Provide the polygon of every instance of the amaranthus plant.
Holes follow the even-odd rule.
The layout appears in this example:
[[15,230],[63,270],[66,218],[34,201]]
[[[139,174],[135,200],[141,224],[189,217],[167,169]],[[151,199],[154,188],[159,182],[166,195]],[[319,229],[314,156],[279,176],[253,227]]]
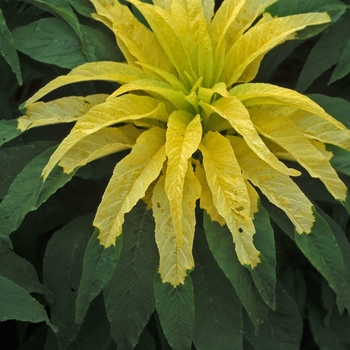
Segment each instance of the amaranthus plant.
[[[347,282],[347,269],[350,247],[345,237],[334,234],[312,199],[297,185],[298,177],[318,179],[336,202],[349,209],[347,188],[332,165],[333,151],[350,152],[350,131],[309,97],[291,89],[255,80],[264,56],[278,45],[298,38],[305,28],[321,31],[332,20],[327,12],[311,12],[279,17],[269,13],[269,7],[277,0],[225,0],[215,13],[213,0],[154,0],[152,4],[131,0],[125,5],[116,0],[90,0],[95,9],[91,16],[112,30],[126,62],[106,61],[88,62],[49,82],[22,105],[23,117],[1,123],[2,144],[33,128],[62,123],[76,123],[58,146],[33,159],[16,179],[0,205],[2,241],[10,247],[7,236],[18,228],[28,212],[35,210],[73,177],[84,176],[84,167],[100,163],[94,161],[118,153],[113,171],[92,220],[94,231],[88,243],[91,215],[76,219],[61,232],[61,239],[69,239],[71,230],[82,230],[83,264],[79,286],[70,286],[76,304],[75,325],[71,330],[66,329],[53,300],[52,319],[59,349],[73,348],[94,304],[89,305],[102,291],[112,336],[119,349],[133,349],[152,314],[158,317],[167,342],[174,349],[191,349],[192,341],[196,349],[243,349],[243,337],[256,349],[278,348],[287,342],[296,346],[301,341],[299,320],[289,340],[274,339],[273,345],[260,341],[278,311],[278,306],[289,302],[282,285],[276,282],[276,261],[275,240],[269,216],[293,239],[301,251],[323,276],[336,295],[339,311],[350,306]],[[93,81],[106,81],[118,84],[113,92],[41,100],[48,94],[65,85]],[[46,248],[47,262],[55,253],[55,247],[61,243],[56,233]],[[30,181],[24,203],[15,200],[16,196],[22,201],[23,179]],[[44,277],[50,290],[50,277],[44,261]],[[129,293],[128,303],[124,304],[117,298]]]

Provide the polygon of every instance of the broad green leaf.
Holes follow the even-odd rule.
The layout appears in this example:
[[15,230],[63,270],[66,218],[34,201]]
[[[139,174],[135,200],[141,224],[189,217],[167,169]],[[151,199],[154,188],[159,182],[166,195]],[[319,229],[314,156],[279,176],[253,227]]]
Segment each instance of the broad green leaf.
[[87,136],[114,124],[145,118],[153,118],[157,119],[166,118],[167,114],[164,105],[157,100],[147,96],[138,96],[130,94],[106,101],[105,103],[94,106],[82,117],[77,122],[67,137],[60,144],[43,171],[43,176],[45,180],[53,168],[70,149]]
[[59,67],[72,69],[77,66],[87,62],[86,58],[82,51],[81,44],[79,38],[74,31],[68,24],[61,20],[56,18],[44,18],[37,21],[33,22],[26,26],[16,28],[12,33],[14,39],[14,43],[17,50],[24,53],[30,57],[38,61],[59,66]]
[[[258,187],[269,200],[272,203],[284,211],[295,226],[298,233],[304,232],[309,233],[315,220],[312,209],[312,204],[294,182],[287,176],[277,171],[263,161],[252,152],[242,139],[236,137],[228,137],[235,151],[240,167],[243,171],[244,175],[254,186]],[[255,171],[258,167],[259,171]]]
[[230,86],[237,81],[251,81],[257,73],[261,60],[266,53],[274,47],[288,39],[293,39],[297,31],[303,29],[307,26],[325,23],[330,21],[328,14],[314,13],[310,13],[278,18],[273,18],[269,15],[264,17],[262,21],[257,24],[250,29],[242,36],[236,42],[227,53],[225,60],[225,64],[221,78],[221,80],[227,82],[227,85]]
[[10,186],[8,193],[4,198],[0,204],[0,215],[1,219],[0,230],[0,234],[4,235],[8,235],[19,227],[27,213],[36,209],[61,187],[71,179],[74,174],[66,175],[61,170],[56,168],[43,187],[43,180],[41,176],[42,170],[55,149],[50,148],[29,162],[18,175]]
[[248,269],[240,264],[238,260],[234,245],[232,242],[232,236],[227,227],[228,226],[221,226],[217,223],[211,221],[207,213],[204,213],[204,228],[210,249],[216,261],[228,279],[229,279],[255,327],[258,328],[259,326],[264,320],[269,311],[269,309],[262,299],[253,281],[252,276]]
[[0,41],[0,50],[1,54],[9,65],[10,65],[12,70],[16,75],[17,80],[20,86],[23,83],[19,60],[14,44],[13,36],[7,26],[6,21],[4,17],[1,8],[0,11],[0,34],[1,32]]
[[277,349],[299,350],[303,331],[303,325],[301,316],[297,305],[293,299],[289,296],[280,283],[278,283],[276,291],[277,301],[277,307],[275,311],[270,311],[264,322],[260,327],[258,331],[252,327],[248,318],[245,319],[244,326],[244,335],[256,350]]
[[57,332],[57,328],[51,324],[46,313],[44,306],[31,296],[28,291],[6,278],[0,276],[0,322],[12,320],[24,321],[34,323],[44,322]]
[[350,38],[348,38],[348,41],[346,45],[343,50],[338,63],[334,70],[329,83],[333,83],[338,80],[341,79],[350,73],[350,63],[349,65],[350,59]]
[[211,105],[206,107],[211,109],[225,119],[231,124],[232,128],[243,137],[249,147],[263,160],[278,171],[288,175],[297,175],[300,173],[293,169],[289,169],[281,162],[277,159],[273,153],[271,153],[258,134],[250,118],[249,112],[239,100],[233,96],[231,96],[226,98],[224,97],[215,102]]
[[230,94],[241,100],[246,107],[249,107],[257,105],[283,105],[306,111],[322,118],[334,125],[341,130],[345,129],[344,125],[339,122],[328,114],[323,109],[310,99],[304,95],[300,94],[293,90],[288,89],[269,84],[261,83],[248,83],[242,84],[236,86],[230,90]]
[[173,350],[191,350],[191,342],[195,319],[194,314],[194,296],[192,280],[190,276],[186,276],[184,283],[180,284],[175,288],[169,283],[163,283],[158,273],[156,273],[154,277],[154,290],[156,302],[156,308],[162,328],[166,338]]
[[78,12],[83,15],[87,17],[91,17],[91,14],[94,10],[94,8],[92,4],[83,0],[67,0],[70,5]]
[[[318,77],[339,62],[337,71],[341,70],[342,66],[346,75],[346,60],[341,67],[339,60],[341,59],[342,53],[345,48],[348,44],[350,38],[343,33],[349,33],[350,29],[350,13],[346,12],[337,22],[330,26],[323,32],[321,37],[312,48],[308,57],[307,58],[299,77],[296,87],[297,91],[305,91],[312,83]],[[334,70],[330,83],[335,81],[334,76],[336,72]],[[346,52],[344,57],[346,57]]]
[[79,142],[64,155],[59,162],[58,165],[63,168],[66,173],[71,173],[75,169],[83,166],[92,161],[120,151],[130,149],[135,143],[137,138],[140,134],[140,130],[130,124],[128,124],[119,128],[111,127],[100,130],[86,137]]
[[217,132],[208,132],[203,138],[199,148],[203,156],[203,163],[208,184],[212,194],[214,204],[218,212],[224,219],[231,233],[239,261],[243,264],[250,265],[253,269],[260,262],[259,253],[253,243],[253,237],[255,230],[251,217],[250,206],[250,199],[247,188],[234,152],[228,140]]
[[226,349],[242,349],[242,305],[231,284],[215,261],[210,251],[203,230],[197,230],[195,236],[194,251],[196,266],[194,270],[191,274],[194,286],[195,318],[195,322],[193,334],[193,342],[197,350]]
[[130,213],[126,215],[125,222],[123,226],[123,246],[119,260],[112,278],[104,288],[103,293],[105,301],[106,312],[110,322],[111,334],[119,348],[126,349],[133,349],[136,345],[142,332],[155,308],[155,303],[153,287],[153,280],[158,264],[158,253],[154,238],[154,221],[151,211],[147,210],[145,204],[139,203]]
[[35,293],[47,294],[48,297],[52,298],[52,293],[40,283],[36,272],[33,265],[30,262],[14,253],[11,249],[0,250],[0,276],[4,277],[10,280],[26,290],[30,293],[37,292]]
[[122,84],[128,83],[138,79],[153,78],[155,77],[136,67],[133,67],[124,63],[116,62],[89,62],[71,70],[67,75],[60,76],[50,82],[42,88],[40,89],[30,98],[23,104],[23,108],[33,103],[54,90],[60,87],[70,84],[87,81],[101,80],[104,81],[116,82]]
[[26,106],[25,115],[17,119],[18,121],[18,128],[23,132],[31,128],[36,127],[53,124],[75,122],[95,105],[105,102],[108,95],[102,94],[97,94],[84,97],[76,96],[65,97],[55,100],[47,102],[37,102]]
[[117,238],[122,232],[122,227],[124,220],[124,215],[130,211],[145,194],[148,186],[159,176],[166,158],[164,145],[165,141],[165,130],[158,128],[152,128],[142,133],[138,139],[130,154],[128,155],[117,164],[102,199],[94,220],[94,226],[98,228],[100,244],[107,248],[112,245],[114,245]]
[[101,17],[108,21],[117,38],[117,42],[129,64],[138,66],[139,62],[148,63],[170,72],[174,73],[174,69],[162,47],[159,43],[154,33],[136,19],[127,6],[122,5],[118,2],[110,2],[103,0],[92,0],[98,14],[98,16],[94,15],[97,20]]
[[82,272],[84,252],[89,239],[93,230],[92,223],[93,216],[89,214],[88,215],[77,218],[53,234],[46,247],[43,265],[43,277],[45,286],[55,293],[55,297],[53,302],[50,306],[51,316],[52,322],[59,328],[56,337],[59,349],[64,349],[70,344],[77,335],[79,328],[75,323],[75,307],[76,297]]
[[161,176],[153,190],[152,203],[153,214],[155,218],[155,236],[160,256],[159,273],[164,284],[168,282],[176,289],[183,284],[187,275],[187,271],[193,269],[194,263],[192,253],[193,240],[196,221],[195,213],[196,201],[200,196],[200,185],[193,173],[192,167],[189,163],[183,185],[183,193],[181,206],[180,212],[182,212],[181,221],[171,212],[171,205],[166,193],[164,176]]
[[89,241],[84,255],[82,275],[76,301],[76,316],[75,321],[77,325],[82,324],[91,301],[99,295],[104,287],[112,277],[119,258],[122,245],[122,240],[120,236],[115,245],[112,245],[107,248],[100,244],[98,237],[100,232],[96,228]]
[[199,114],[195,117],[184,111],[174,111],[169,117],[167,125],[165,149],[167,158],[167,165],[164,190],[169,201],[170,212],[174,229],[180,237],[183,235],[183,216],[185,215],[183,205],[183,200],[187,197],[184,191],[185,179],[187,173],[187,169],[189,165],[189,160],[193,154],[198,148],[202,135],[202,126]]
[[337,199],[344,201],[346,197],[347,188],[339,178],[337,174],[330,164],[328,160],[321,151],[320,151],[304,136],[300,132],[296,125],[289,119],[283,116],[276,117],[274,114],[270,113],[268,109],[254,108],[250,108],[250,114],[252,121],[257,129],[261,134],[280,146],[285,150],[301,165],[309,172],[310,176],[320,179],[325,185],[331,194]]
[[346,150],[331,145],[327,145],[327,150],[329,150],[333,155],[330,161],[332,165],[336,170],[337,172],[345,174],[349,176],[350,176],[350,152]]
[[20,135],[23,132],[18,128],[18,124],[17,120],[0,120],[0,146],[13,139]]

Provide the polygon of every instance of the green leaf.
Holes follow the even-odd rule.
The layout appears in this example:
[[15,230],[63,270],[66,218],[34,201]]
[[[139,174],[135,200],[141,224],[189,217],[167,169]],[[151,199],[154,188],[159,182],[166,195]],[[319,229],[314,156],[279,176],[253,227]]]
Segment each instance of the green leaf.
[[12,71],[16,74],[17,82],[18,80],[19,85],[22,85],[22,77],[21,73],[19,60],[14,44],[13,38],[11,33],[6,24],[6,21],[3,15],[1,8],[0,9],[0,51],[2,55],[6,61],[11,67]]
[[22,132],[21,130],[17,128],[18,123],[17,120],[0,120],[0,146],[13,139],[20,135]]
[[[350,11],[349,11],[341,17],[337,22],[330,26],[323,32],[321,37],[313,47],[304,65],[299,77],[296,87],[297,91],[305,91],[312,83],[315,79],[338,63],[344,49],[349,42],[349,35],[344,34],[350,32]],[[346,68],[345,63],[342,67]]]
[[0,252],[0,276],[5,277],[28,291],[29,293],[38,292],[36,293],[46,294],[52,299],[52,293],[40,283],[36,272],[32,264],[25,259],[15,254],[12,250],[7,249]]
[[133,349],[138,342],[141,334],[155,308],[155,303],[153,287],[153,280],[159,261],[158,252],[154,237],[154,220],[151,211],[147,209],[145,204],[141,202],[129,213],[125,217],[125,222],[123,226],[123,245],[120,257],[112,278],[104,288],[104,295],[107,314],[111,325],[111,333],[113,338],[118,346],[123,349]]
[[211,221],[208,214],[204,212],[204,227],[210,250],[211,250],[216,261],[232,284],[236,292],[252,321],[255,327],[259,328],[259,324],[263,322],[268,313],[269,309],[262,299],[254,283],[252,276],[247,268],[241,265],[238,260],[232,240],[232,235],[226,226],[221,226],[217,223]]
[[67,0],[70,5],[79,13],[87,17],[91,17],[91,13],[94,13],[95,11],[93,4],[84,0]]
[[100,244],[98,237],[100,232],[96,228],[88,243],[84,256],[82,277],[80,282],[76,304],[76,323],[81,324],[91,301],[99,294],[112,277],[121,252],[122,242],[121,236],[119,236],[116,245],[112,245],[107,248]]
[[275,311],[270,311],[264,322],[260,327],[258,333],[252,326],[247,316],[245,319],[244,328],[244,335],[256,350],[277,349],[299,350],[303,329],[302,319],[297,305],[284,289],[279,282],[276,289],[277,293],[277,307]]
[[169,283],[162,283],[159,273],[155,273],[154,278],[154,287],[156,302],[156,308],[162,328],[166,338],[173,350],[190,350],[192,342],[191,339],[194,326],[194,294],[192,281],[190,275],[185,278],[184,284],[180,284],[175,288]]
[[217,264],[210,251],[203,231],[199,229],[195,233],[194,252],[196,266],[194,270],[191,274],[194,286],[195,316],[195,322],[193,334],[193,341],[197,350],[226,349],[242,349],[242,343],[243,339],[242,334],[242,305],[231,284]]
[[0,276],[0,322],[8,320],[12,320],[25,321],[33,323],[44,322],[48,325],[55,331],[57,331],[56,327],[52,326],[49,320],[44,307],[35,299],[25,289],[8,279]]
[[56,335],[59,349],[64,349],[71,343],[78,333],[79,328],[75,323],[75,305],[78,288],[82,272],[83,259],[86,246],[93,230],[92,224],[93,216],[89,214],[75,219],[60,230],[55,232],[49,241],[45,253],[43,271],[44,285],[55,293],[54,303],[50,306],[52,322],[57,326],[59,330]]
[[344,77],[348,74],[350,73],[350,37],[348,37],[348,41],[346,46],[343,49],[343,51],[339,59],[337,66],[336,66],[330,79],[329,84],[330,84]]
[[0,218],[1,216],[0,231],[0,235],[8,235],[19,227],[27,213],[36,209],[61,187],[71,179],[75,172],[68,175],[63,173],[62,169],[56,167],[54,172],[47,180],[44,185],[41,175],[43,169],[55,148],[51,148],[42,153],[27,164],[12,183],[7,194],[0,204]]
[[36,60],[42,62],[56,65],[63,68],[67,68],[71,69],[77,66],[87,62],[82,50],[79,38],[74,31],[68,24],[61,20],[56,18],[45,18],[37,21],[33,22],[26,26],[17,28],[12,32],[14,39],[16,49]]
[[294,227],[282,212],[267,202],[264,206],[268,211],[270,216],[276,223],[289,237],[293,239],[302,252],[310,262],[321,274],[327,281],[336,294],[338,307],[342,311],[346,305],[347,297],[346,285],[347,279],[347,273],[342,253],[338,243],[330,227],[320,214],[314,210],[315,222],[310,234],[304,234],[299,235],[294,229]]

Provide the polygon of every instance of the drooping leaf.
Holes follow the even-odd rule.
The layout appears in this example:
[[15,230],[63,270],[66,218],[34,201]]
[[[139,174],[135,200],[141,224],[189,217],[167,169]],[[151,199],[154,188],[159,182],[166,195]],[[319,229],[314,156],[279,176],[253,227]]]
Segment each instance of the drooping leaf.
[[0,41],[0,52],[6,61],[11,67],[12,71],[16,74],[17,82],[18,80],[19,85],[22,85],[22,77],[19,60],[14,44],[13,36],[7,26],[5,18],[1,9],[0,10],[0,34],[1,32]]
[[252,277],[248,269],[240,264],[237,257],[231,234],[226,226],[221,226],[217,223],[211,221],[208,215],[204,212],[204,228],[210,249],[216,261],[228,279],[229,279],[255,327],[258,328],[260,323],[262,323],[269,311],[268,307],[262,299],[255,285]]
[[82,64],[87,62],[86,58],[82,51],[81,44],[79,38],[74,31],[68,24],[61,20],[56,18],[44,18],[37,21],[33,22],[26,26],[22,27],[17,27],[12,33],[14,39],[14,43],[17,50],[24,53],[37,61],[56,65],[60,67],[72,69]]
[[103,292],[104,296],[107,315],[110,322],[111,333],[113,338],[118,346],[124,349],[133,349],[136,345],[142,332],[155,308],[155,304],[153,286],[153,280],[158,264],[158,253],[154,238],[154,221],[151,211],[147,210],[145,203],[139,203],[130,213],[126,215],[125,222],[123,226],[123,246],[119,260],[112,278],[104,288]]
[[80,279],[82,272],[83,259],[86,246],[93,230],[92,223],[92,215],[88,215],[77,218],[53,234],[46,247],[43,265],[43,276],[45,286],[55,293],[55,297],[53,302],[50,306],[52,322],[59,328],[56,337],[59,349],[64,349],[71,343],[78,333],[79,328],[75,323],[75,303]]
[[100,244],[100,240],[98,238],[100,230],[96,229],[95,230],[89,241],[84,255],[82,276],[80,282],[76,302],[76,311],[75,322],[80,325],[83,321],[90,304],[90,302],[98,296],[104,287],[112,277],[117,263],[119,259],[122,243],[121,237],[117,240],[116,245],[112,245],[107,248]]
[[166,338],[173,350],[190,350],[192,342],[192,334],[195,320],[194,319],[194,294],[192,281],[190,275],[186,276],[184,283],[178,285],[175,289],[169,282],[163,283],[158,273],[156,273],[154,279],[154,289],[156,301],[156,308],[162,328]]
[[194,286],[195,316],[195,322],[193,334],[193,342],[197,350],[210,350],[215,348],[222,349],[242,349],[242,305],[231,284],[215,261],[210,251],[203,231],[199,229],[196,232],[194,245],[196,266],[194,270],[191,274]]
[[6,278],[0,276],[0,321],[14,320],[31,322],[34,323],[43,322],[43,321],[55,331],[57,331],[57,328],[51,324],[46,313],[44,306],[31,296],[28,291]]

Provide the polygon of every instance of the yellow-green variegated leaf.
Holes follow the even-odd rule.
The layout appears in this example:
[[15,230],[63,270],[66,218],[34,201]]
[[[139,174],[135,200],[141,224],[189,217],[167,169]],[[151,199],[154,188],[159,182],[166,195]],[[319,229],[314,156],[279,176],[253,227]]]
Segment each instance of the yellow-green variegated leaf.
[[42,88],[29,99],[26,101],[25,106],[29,105],[56,89],[69,84],[81,82],[98,80],[116,82],[122,84],[128,83],[138,79],[145,79],[150,78],[154,79],[154,76],[136,67],[134,67],[124,63],[105,61],[99,62],[89,62],[77,67],[70,71],[67,75],[58,77],[50,82]]
[[92,161],[120,151],[132,148],[141,132],[141,131],[131,124],[128,124],[119,128],[111,127],[100,130],[84,138],[66,153],[59,161],[58,165],[63,168],[65,173],[70,173],[75,169],[83,166]]
[[223,136],[217,132],[213,132],[209,131],[203,138],[199,148],[203,156],[203,163],[208,184],[212,194],[213,202],[218,212],[224,219],[232,235],[236,250],[237,256],[241,264],[246,264],[253,268],[260,262],[259,253],[256,249],[253,243],[253,237],[255,230],[251,216],[250,196],[247,189],[245,181],[242,175],[241,170],[230,142]]
[[53,124],[74,122],[86,113],[87,113],[89,109],[96,105],[105,101],[108,95],[104,94],[97,94],[84,97],[76,96],[65,97],[44,103],[45,102],[39,102],[31,104],[26,107],[26,114],[18,119],[18,128],[22,131],[35,127]]
[[315,148],[307,138],[303,136],[295,124],[289,119],[283,116],[279,116],[271,115],[266,108],[262,111],[257,108],[253,108],[249,111],[254,124],[258,129],[260,133],[282,147],[292,155],[296,161],[306,169],[312,177],[318,178],[324,183],[328,190],[336,199],[344,201],[346,198],[347,188],[339,178],[336,172],[322,152]]
[[174,223],[174,219],[171,213],[169,200],[165,191],[165,181],[164,176],[160,177],[153,191],[152,202],[153,213],[155,220],[155,237],[159,252],[160,258],[159,272],[163,283],[169,282],[174,287],[180,284],[183,284],[188,271],[194,267],[194,262],[192,252],[194,233],[196,220],[195,213],[196,200],[200,197],[200,186],[198,180],[194,175],[191,165],[188,165],[183,190],[183,199],[181,203],[183,215],[180,219],[182,226],[181,230],[176,229]]
[[185,177],[187,173],[187,168],[189,164],[189,160],[194,152],[197,150],[202,136],[202,128],[200,116],[194,116],[184,111],[175,111],[169,116],[168,127],[166,134],[166,144],[165,146],[167,158],[167,165],[165,181],[165,192],[169,201],[170,212],[174,228],[181,238],[183,225],[182,218],[184,214],[182,205],[183,199],[186,195],[184,192],[184,187]]
[[266,146],[255,129],[247,110],[239,100],[233,96],[227,98],[223,97],[210,105],[206,105],[208,109],[210,108],[220,116],[228,121],[233,128],[243,137],[250,148],[262,159],[268,163],[277,170],[289,175],[298,176],[299,172],[293,169],[289,169],[281,162],[277,158]]
[[[229,86],[238,81],[248,81],[254,79],[259,67],[260,61],[266,53],[279,44],[292,37],[289,36],[304,28],[309,25],[315,25],[330,22],[330,16],[326,13],[309,13],[305,14],[301,14],[279,18],[273,18],[261,21],[242,35],[230,49],[226,55],[225,64],[221,78]],[[247,68],[254,61],[254,67],[244,79],[239,79]],[[260,60],[256,61],[257,57]],[[271,17],[269,14],[267,18]]]
[[272,203],[284,211],[294,225],[298,233],[310,233],[315,219],[312,208],[312,204],[309,200],[293,181],[288,176],[277,171],[264,161],[257,157],[255,153],[251,151],[242,138],[231,136],[227,136],[231,143],[235,151],[236,156],[245,178],[249,180],[254,185],[259,188],[268,199]]
[[[108,17],[112,24],[112,29],[115,33],[118,40],[118,43],[129,63],[130,64],[136,65],[140,62],[147,63],[163,69],[169,72],[175,73],[174,68],[153,32],[152,32],[137,19],[136,19],[127,6],[121,5],[119,1],[97,0],[92,0],[98,14]],[[132,56],[132,62],[128,57]],[[120,46],[120,41],[124,44]]]
[[51,157],[43,172],[44,181],[54,167],[67,152],[80,141],[86,137],[100,130],[115,124],[145,118],[151,118],[163,120],[167,118],[167,113],[163,104],[157,100],[147,96],[139,96],[129,94],[114,99],[108,100],[105,103],[97,105],[92,108],[83,116],[79,119],[69,134],[61,143]]
[[284,88],[274,85],[262,83],[247,83],[243,84],[239,84],[230,90],[230,94],[238,98],[247,107],[258,105],[274,105],[287,106],[306,111],[312,114],[315,114],[331,123],[341,130],[346,129],[344,125],[325,112],[325,110],[309,98],[308,97],[290,89]]
[[136,144],[129,155],[122,159],[116,166],[99,206],[93,223],[99,230],[99,239],[102,246],[107,247],[115,245],[116,239],[121,233],[124,220],[124,215],[130,211],[145,194],[148,186],[159,176],[166,158],[164,145],[165,141],[165,130],[156,127],[143,132],[139,137]]
[[219,214],[213,202],[213,199],[212,194],[207,181],[205,172],[203,166],[200,164],[196,164],[195,175],[199,181],[201,188],[200,204],[200,208],[205,210],[209,215],[212,221],[218,222],[221,226],[225,225],[225,221],[223,217]]

